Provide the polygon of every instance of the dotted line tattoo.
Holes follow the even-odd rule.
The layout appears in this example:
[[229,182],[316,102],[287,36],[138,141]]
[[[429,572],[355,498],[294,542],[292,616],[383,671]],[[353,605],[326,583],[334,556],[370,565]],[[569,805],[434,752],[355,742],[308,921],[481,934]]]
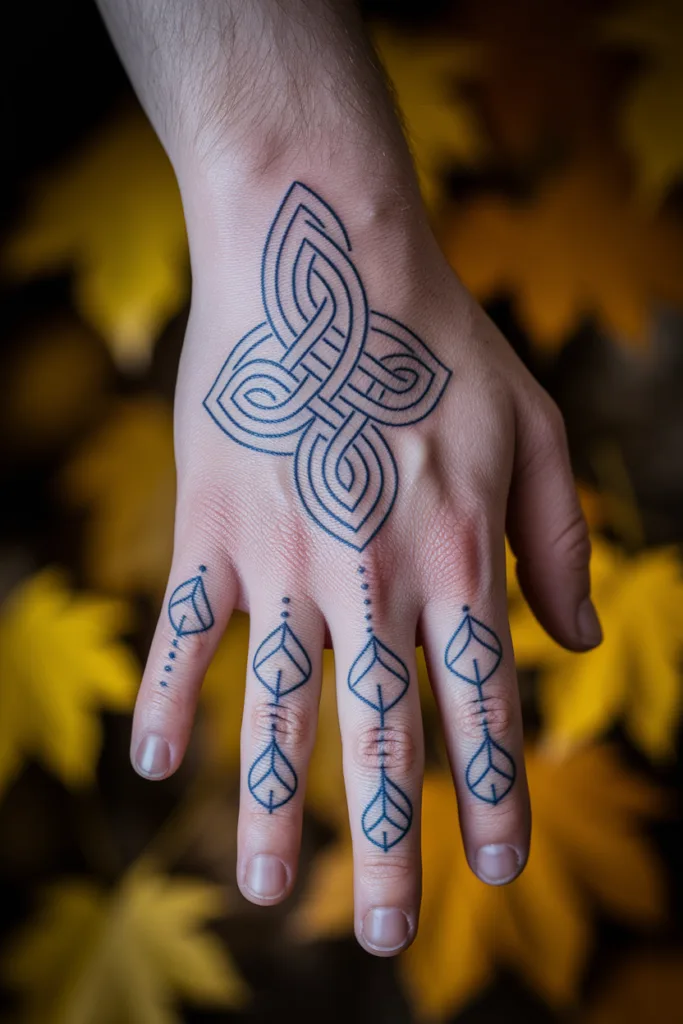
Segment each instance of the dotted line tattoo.
[[308,682],[311,674],[311,662],[307,652],[289,624],[291,602],[289,597],[282,597],[284,607],[280,614],[282,621],[263,641],[255,652],[252,665],[254,673],[271,697],[269,701],[271,737],[264,750],[256,757],[249,770],[248,777],[248,788],[257,802],[271,813],[289,802],[298,790],[298,779],[295,769],[281,747],[278,737],[281,703],[284,698]]
[[370,638],[351,666],[348,677],[348,686],[352,693],[378,714],[377,746],[380,776],[378,788],[363,812],[361,822],[364,834],[373,844],[386,852],[402,840],[411,827],[413,815],[412,805],[407,795],[389,776],[386,766],[386,744],[390,739],[386,718],[389,711],[395,707],[405,694],[409,685],[409,673],[405,663],[376,636],[372,622],[372,602],[369,596],[369,585],[365,579],[365,568],[362,564],[358,569],[365,613],[366,628]]
[[459,679],[476,688],[480,715],[483,741],[471,759],[466,770],[466,781],[469,791],[480,800],[495,806],[512,790],[516,776],[516,764],[506,749],[493,739],[489,733],[484,686],[496,671],[502,659],[502,646],[496,633],[470,613],[469,605],[465,605],[461,622],[447,645],[445,653],[445,663],[448,670]]
[[[183,637],[208,631],[214,624],[214,617],[205,588],[203,576],[207,571],[206,565],[200,565],[198,569],[199,575],[191,577],[179,585],[170,596],[168,606],[168,616],[175,633],[164,669],[165,675],[172,673],[177,656],[181,651],[179,640]],[[169,684],[167,679],[162,678],[159,682],[163,688]]]

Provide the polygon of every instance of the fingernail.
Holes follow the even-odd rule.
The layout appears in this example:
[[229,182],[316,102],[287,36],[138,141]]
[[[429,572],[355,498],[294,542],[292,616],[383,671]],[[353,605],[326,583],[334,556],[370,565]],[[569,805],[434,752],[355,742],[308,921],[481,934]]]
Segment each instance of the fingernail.
[[278,857],[268,854],[261,854],[253,857],[248,864],[245,879],[246,886],[253,895],[262,899],[274,899],[284,894],[287,886],[288,877],[284,863]]
[[139,774],[149,779],[157,779],[163,777],[169,772],[171,765],[171,752],[169,744],[163,737],[153,734],[147,734],[143,738],[138,747],[135,760],[135,768]]
[[583,643],[590,647],[596,647],[602,640],[603,635],[599,619],[596,611],[591,599],[586,597],[580,605],[577,614],[577,627],[579,635]]
[[489,844],[479,849],[476,858],[476,872],[481,880],[489,884],[500,885],[512,880],[519,873],[520,859],[516,851],[512,846],[505,844]]
[[369,946],[379,951],[388,952],[400,949],[406,942],[409,936],[410,929],[408,919],[402,911],[396,908],[372,908],[364,918],[362,932],[364,939]]

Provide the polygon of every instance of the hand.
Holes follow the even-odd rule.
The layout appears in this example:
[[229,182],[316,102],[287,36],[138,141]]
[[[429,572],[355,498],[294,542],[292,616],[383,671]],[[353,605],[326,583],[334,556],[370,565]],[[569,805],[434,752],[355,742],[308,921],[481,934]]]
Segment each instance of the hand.
[[[589,539],[573,486],[562,421],[558,411],[446,265],[407,186],[403,203],[392,188],[357,189],[310,166],[305,182],[290,182],[278,172],[249,182],[219,205],[216,217],[189,215],[195,285],[176,398],[178,493],[175,550],[166,596],[136,707],[131,755],[139,773],[163,779],[178,767],[188,741],[201,681],[234,607],[250,611],[251,633],[243,728],[237,881],[248,900],[269,906],[290,892],[297,868],[308,761],[314,740],[325,632],[334,646],[347,797],[354,846],[356,934],[370,952],[388,956],[405,947],[416,933],[420,894],[420,794],[424,760],[415,657],[416,637],[423,643],[457,789],[463,839],[471,869],[489,884],[505,884],[522,870],[529,851],[530,815],[523,756],[521,714],[506,609],[505,546],[506,523],[525,593],[542,623],[561,644],[580,651],[600,642],[600,628],[589,598]],[[206,210],[207,200],[185,196],[189,210]]]

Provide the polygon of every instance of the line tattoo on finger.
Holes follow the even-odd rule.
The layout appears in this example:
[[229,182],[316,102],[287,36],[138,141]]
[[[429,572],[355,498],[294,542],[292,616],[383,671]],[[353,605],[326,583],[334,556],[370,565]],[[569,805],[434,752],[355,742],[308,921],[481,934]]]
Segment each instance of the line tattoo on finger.
[[490,735],[484,687],[494,674],[502,660],[502,645],[497,635],[493,630],[471,614],[469,606],[464,604],[462,619],[446,648],[445,663],[448,670],[459,679],[476,688],[482,732],[482,742],[472,757],[466,769],[466,783],[470,792],[478,799],[495,806],[510,792],[516,780],[516,765],[508,751]]
[[398,468],[384,429],[413,425],[428,416],[439,402],[452,373],[416,334],[391,317],[369,309],[363,282],[351,257],[352,244],[341,220],[324,199],[301,182],[294,182],[285,196],[270,227],[262,254],[261,295],[265,319],[235,344],[206,397],[203,406],[221,430],[234,441],[257,452],[294,457],[294,481],[303,509],[329,536],[361,552],[385,523],[398,494]]
[[386,723],[386,716],[405,695],[410,681],[409,672],[404,662],[385,644],[377,637],[373,626],[372,601],[369,595],[369,586],[365,577],[365,567],[361,565],[358,570],[369,639],[351,666],[347,681],[351,693],[378,714],[377,747],[380,776],[378,788],[364,809],[361,820],[362,829],[368,840],[386,852],[402,840],[411,827],[413,816],[412,804],[407,795],[389,775],[386,765],[386,744],[390,739],[390,728]]
[[[171,643],[171,649],[167,654],[167,659],[164,669],[166,675],[172,673],[178,655],[182,649],[179,641],[184,637],[208,631],[214,624],[214,617],[204,583],[204,576],[207,572],[207,566],[202,564],[198,568],[198,575],[190,577],[174,589],[168,601],[168,617],[175,635]],[[158,683],[163,687],[168,686],[168,680],[163,678]]]
[[308,682],[311,675],[311,662],[307,652],[288,621],[290,617],[290,597],[283,597],[282,603],[284,607],[280,614],[281,622],[261,643],[254,654],[252,669],[257,678],[269,693],[270,724],[271,736],[263,751],[258,754],[249,769],[247,782],[249,790],[257,802],[271,813],[288,803],[296,793],[298,786],[298,778],[294,767],[282,748],[282,744],[278,737],[281,721],[280,711],[283,699]]

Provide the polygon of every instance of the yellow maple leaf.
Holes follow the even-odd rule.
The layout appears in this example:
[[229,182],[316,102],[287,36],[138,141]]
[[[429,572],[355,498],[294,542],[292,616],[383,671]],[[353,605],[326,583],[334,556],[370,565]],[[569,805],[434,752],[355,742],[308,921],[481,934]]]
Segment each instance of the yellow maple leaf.
[[658,203],[664,198],[668,190],[683,174],[683,133],[681,129],[681,110],[683,106],[683,8],[677,0],[639,0],[612,16],[606,23],[607,38],[640,51],[645,56],[644,65],[638,73],[624,104],[619,119],[621,134],[637,165],[643,197],[650,204]]
[[200,880],[134,872],[113,893],[105,892],[91,882],[67,881],[48,890],[41,911],[16,939],[2,966],[9,985],[24,994],[21,1020],[27,1024],[161,1024],[173,1024],[180,1019],[173,1006],[180,999],[206,1006],[229,1007],[242,1005],[246,999],[246,988],[217,937],[203,930],[207,921],[225,914],[225,900],[221,889]]
[[504,291],[514,295],[521,317],[538,345],[550,349],[557,348],[585,316],[595,315],[606,328],[627,340],[641,342],[645,339],[653,307],[657,302],[677,304],[683,301],[683,233],[675,222],[652,221],[633,200],[626,175],[606,160],[584,159],[561,176],[546,183],[532,201],[515,207],[502,197],[483,197],[472,201],[455,214],[444,248],[464,283],[482,300]]
[[109,123],[78,152],[36,188],[25,219],[3,250],[5,270],[20,279],[70,268],[75,272],[75,300],[82,315],[105,337],[122,369],[146,366],[157,335],[168,319],[182,307],[189,293],[185,228],[178,189],[169,161],[143,113],[136,109]]
[[654,550],[630,558],[599,539],[593,545],[592,570],[594,599],[602,621],[604,633],[603,645],[580,656],[566,651],[548,637],[523,601],[511,602],[510,621],[517,666],[541,670],[538,689],[547,745],[561,752],[575,745],[591,741],[621,722],[633,742],[655,761],[674,757],[676,736],[683,708],[683,680],[680,667],[683,648],[683,568],[674,549]]
[[48,446],[54,447],[65,442],[75,430],[81,428],[101,411],[110,365],[101,343],[75,318],[61,317],[53,323],[18,339],[8,365],[3,366],[3,396],[2,411],[3,431],[10,441],[12,452],[15,456]]
[[485,153],[484,138],[473,113],[457,91],[456,81],[475,75],[480,63],[480,56],[472,46],[450,39],[427,37],[419,39],[379,25],[373,32],[373,41],[394,88],[398,104],[404,119],[424,199],[432,208],[441,194],[443,173],[455,164],[470,165],[479,161]]
[[[649,844],[640,833],[641,821],[658,813],[662,803],[655,789],[624,771],[610,747],[592,747],[560,762],[529,752],[527,764],[534,815],[534,833],[530,859],[524,874],[509,887],[487,887],[470,872],[463,853],[452,781],[446,773],[428,773],[423,794],[422,850],[424,886],[420,926],[415,944],[400,958],[400,974],[422,1019],[441,1019],[455,1012],[489,980],[499,965],[516,971],[554,1007],[568,1005],[576,995],[592,939],[592,906],[600,906],[621,920],[648,927],[658,923],[664,916],[665,892],[663,873]],[[349,834],[319,856],[313,867],[306,896],[292,919],[295,935],[308,940],[348,934],[352,926],[352,867]]]
[[86,574],[92,585],[114,592],[145,592],[160,597],[165,585],[172,555],[175,489],[172,418],[170,410],[163,401],[148,396],[122,402],[100,429],[89,436],[64,469],[59,486],[67,503],[89,509],[84,536]]
[[101,726],[95,711],[100,707],[119,711],[131,708],[140,672],[130,651],[115,638],[129,625],[125,607],[118,601],[70,591],[58,570],[47,569],[23,582],[7,597],[0,614],[0,790],[4,789],[18,772],[25,758],[37,758],[69,786],[91,782],[101,746]]

